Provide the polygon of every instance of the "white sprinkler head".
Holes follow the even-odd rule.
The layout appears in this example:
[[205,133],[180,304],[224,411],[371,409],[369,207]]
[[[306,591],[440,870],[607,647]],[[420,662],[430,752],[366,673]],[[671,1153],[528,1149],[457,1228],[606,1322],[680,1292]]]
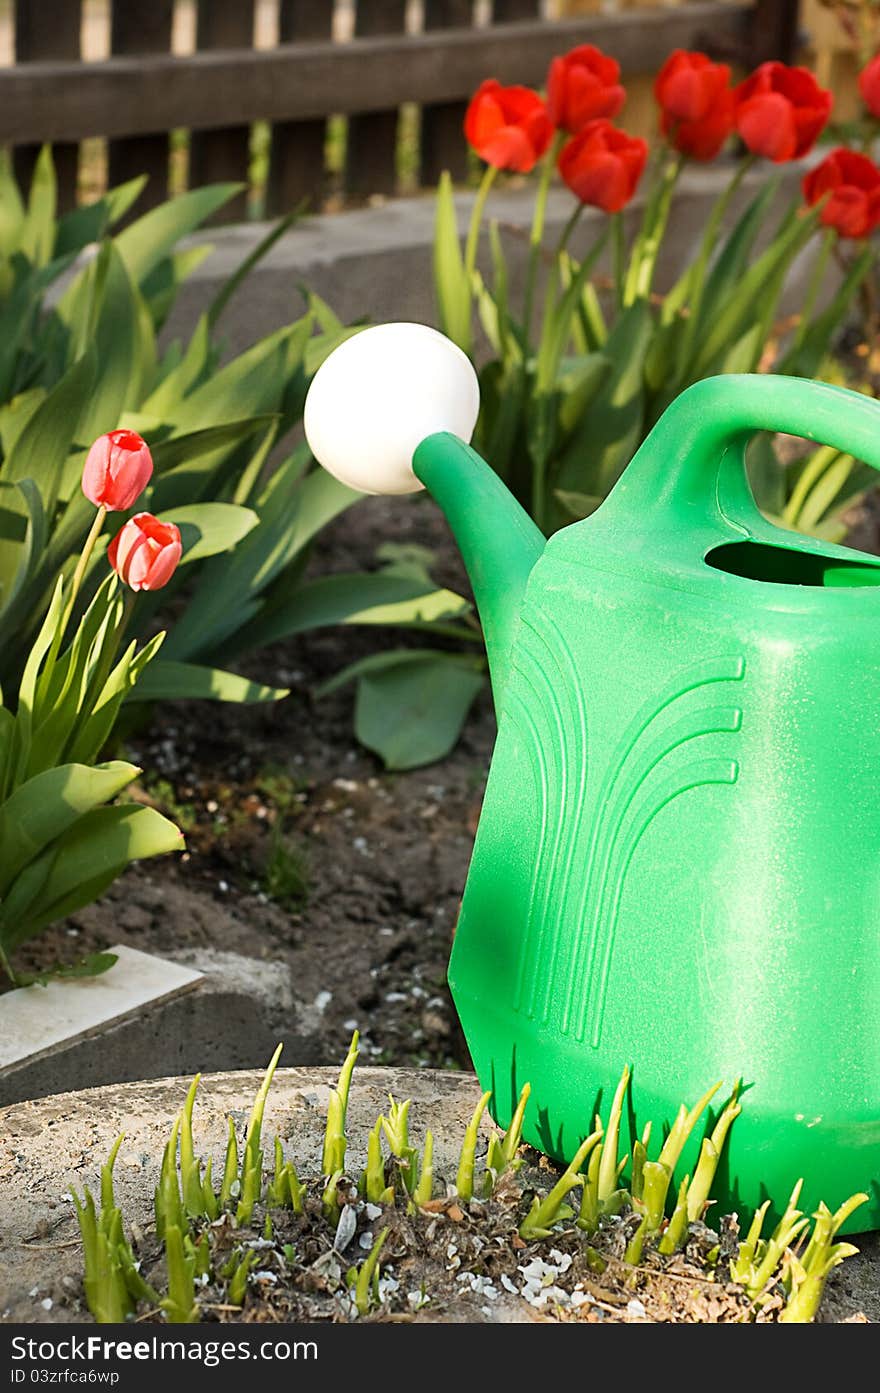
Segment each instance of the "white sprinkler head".
[[322,466],[347,486],[371,494],[404,494],[424,487],[412,471],[412,457],[420,442],[436,432],[449,432],[469,443],[479,412],[479,388],[476,373],[467,356],[448,338],[428,326],[415,323],[391,323],[363,330],[345,341],[325,361],[313,379],[304,407],[304,429],[311,451]]

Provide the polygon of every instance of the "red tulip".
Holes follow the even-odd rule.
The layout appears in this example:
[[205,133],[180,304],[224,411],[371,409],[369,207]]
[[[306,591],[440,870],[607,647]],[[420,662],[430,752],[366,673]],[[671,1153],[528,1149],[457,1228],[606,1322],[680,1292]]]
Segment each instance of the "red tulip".
[[675,149],[686,155],[704,161],[714,158],[733,129],[734,113],[733,92],[729,85],[730,69],[728,65],[713,62],[704,53],[676,50],[667,59],[656,79],[654,89],[656,99],[661,109],[661,129]]
[[469,144],[486,163],[500,169],[528,173],[546,151],[552,138],[553,129],[543,101],[535,91],[522,86],[503,86],[494,80],[488,80],[481,85],[471,100],[465,116],[464,131]]
[[598,207],[609,213],[618,212],[629,202],[635,191],[647,160],[648,146],[646,140],[632,137],[612,125],[608,120],[601,119],[589,123],[565,145],[559,157],[558,168],[567,185],[582,203]]
[[618,62],[593,45],[588,44],[577,47],[565,55],[554,58],[549,69],[547,84],[547,108],[549,117],[554,126],[576,135],[590,120],[613,117],[621,110],[627,95],[619,80],[620,68]]
[[866,65],[859,76],[859,87],[862,98],[870,113],[880,120],[880,52]]
[[110,511],[124,511],[131,507],[146,487],[152,475],[153,463],[149,449],[142,437],[134,431],[119,429],[99,437],[89,449],[83,470],[82,489],[86,497],[97,507],[102,507]]
[[836,230],[842,238],[866,238],[880,223],[880,170],[868,156],[844,147],[835,149],[804,177],[802,185],[806,203],[813,205],[828,194],[819,218],[823,224]]
[[110,543],[107,554],[109,562],[118,575],[131,589],[153,591],[162,588],[170,579],[176,568],[182,553],[180,531],[174,524],[161,521],[150,513],[144,512],[135,515],[126,523]]
[[801,157],[809,151],[828,121],[833,103],[832,93],[818,85],[812,73],[806,68],[788,66],[775,60],[761,64],[734,92],[736,129],[750,151],[776,162],[784,162]]

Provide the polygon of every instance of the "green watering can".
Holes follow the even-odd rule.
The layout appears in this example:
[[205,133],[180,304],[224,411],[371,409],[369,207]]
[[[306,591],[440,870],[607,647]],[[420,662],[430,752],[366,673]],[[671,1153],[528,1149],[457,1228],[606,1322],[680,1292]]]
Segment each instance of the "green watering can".
[[[450,522],[466,563],[485,631],[499,731],[448,975],[481,1085],[491,1090],[494,1117],[507,1126],[524,1081],[532,1085],[525,1139],[559,1160],[569,1160],[628,1062],[634,1067],[630,1146],[649,1118],[660,1128],[716,1080],[742,1080],[749,1097],[732,1130],[715,1192],[723,1204],[753,1209],[766,1198],[782,1208],[797,1177],[807,1177],[801,1207],[836,1206],[856,1190],[871,1195],[850,1227],[880,1225],[880,560],[773,526],[759,511],[748,488],[743,454],[755,431],[783,431],[836,447],[880,469],[880,404],[826,384],[776,376],[725,375],[694,384],[669,407],[598,512],[546,539],[487,464],[468,445],[479,405],[474,369],[454,345],[422,325],[387,325],[361,333],[338,348],[316,375],[306,407],[306,432],[316,457],[343,480],[369,493],[429,489]],[[679,1171],[693,1173],[699,1138],[683,1155]]]

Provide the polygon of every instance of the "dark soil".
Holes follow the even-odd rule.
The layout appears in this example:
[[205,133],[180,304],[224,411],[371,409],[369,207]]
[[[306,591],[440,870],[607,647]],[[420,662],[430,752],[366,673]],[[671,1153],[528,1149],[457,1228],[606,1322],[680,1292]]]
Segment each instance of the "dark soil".
[[[459,746],[441,765],[392,775],[353,736],[353,686],[316,701],[313,690],[349,662],[388,646],[426,642],[399,631],[341,627],[304,636],[247,658],[238,668],[258,680],[291,688],[289,699],[255,707],[191,701],[154,708],[150,725],[127,742],[124,754],[145,771],[134,795],[175,819],[186,834],[187,852],[130,868],[101,900],[40,936],[17,956],[20,971],[38,971],[120,942],[158,955],[205,948],[289,965],[297,1002],[316,1005],[319,1027],[307,1058],[286,1057],[287,1064],[333,1062],[343,1054],[355,1024],[361,1031],[363,1055],[377,1063],[468,1067],[468,1056],[446,986],[446,967],[494,736],[494,718],[488,686],[478,698]],[[435,550],[437,583],[467,591],[466,577],[440,511],[429,499],[365,499],[323,532],[311,562],[313,572],[371,568],[382,542],[417,543]]]

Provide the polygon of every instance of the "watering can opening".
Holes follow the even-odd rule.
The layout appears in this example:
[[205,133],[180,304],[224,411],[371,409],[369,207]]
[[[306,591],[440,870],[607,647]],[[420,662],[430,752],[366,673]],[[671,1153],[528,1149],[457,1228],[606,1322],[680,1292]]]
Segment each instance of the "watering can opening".
[[880,585],[880,565],[867,561],[847,561],[821,554],[747,540],[733,543],[725,543],[710,550],[705,557],[706,564],[717,570],[758,582],[824,588],[844,588]]

